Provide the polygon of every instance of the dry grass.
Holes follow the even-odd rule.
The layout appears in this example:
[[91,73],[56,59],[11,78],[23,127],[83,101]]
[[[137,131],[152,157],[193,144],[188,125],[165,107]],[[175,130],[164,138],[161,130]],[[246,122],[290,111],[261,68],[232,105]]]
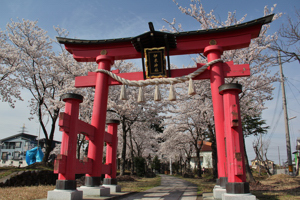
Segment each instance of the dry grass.
[[[281,174],[272,176],[268,178],[267,175],[263,176],[259,176],[254,173],[255,179],[260,181],[256,185],[251,184],[250,191],[253,194],[258,198],[256,199],[265,200],[300,200],[300,176],[294,177],[287,175]],[[185,180],[198,185],[198,195],[200,195],[207,192],[210,193],[212,192],[215,185],[215,181],[209,176],[205,175],[202,179],[196,178],[182,178]],[[177,176],[181,178],[183,177]]]
[[[47,192],[55,189],[55,186],[32,186],[30,187],[12,187],[0,188],[0,200],[29,200],[47,198]],[[117,183],[122,186],[122,191],[139,192],[149,189],[156,186],[159,186],[161,182],[161,177],[158,176],[154,178],[140,178],[135,181],[131,182],[132,181],[124,181]]]
[[144,178],[136,179],[136,181],[126,181],[118,182],[118,185],[121,185],[122,191],[131,192],[141,192],[146,190],[160,185],[161,183],[161,178],[162,177],[158,176],[154,178]]
[[277,174],[279,175],[274,175],[270,177],[263,180],[260,180],[260,184],[256,187],[252,188],[251,193],[252,193],[257,196],[258,199],[275,200],[295,200],[299,199],[300,200],[300,178],[299,176],[295,177],[283,174]]
[[46,198],[47,196],[47,192],[55,189],[55,186],[33,186],[29,187],[12,187],[0,188],[0,200],[28,200]]

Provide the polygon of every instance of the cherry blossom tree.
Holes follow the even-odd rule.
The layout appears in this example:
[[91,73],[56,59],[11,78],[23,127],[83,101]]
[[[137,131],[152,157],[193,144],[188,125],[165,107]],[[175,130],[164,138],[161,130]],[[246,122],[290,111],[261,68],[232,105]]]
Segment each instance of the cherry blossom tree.
[[[145,102],[138,103],[137,100],[139,89],[134,87],[129,87],[126,89],[128,100],[120,100],[120,86],[113,86],[109,88],[108,111],[107,118],[115,118],[120,120],[119,132],[119,151],[121,155],[120,175],[123,175],[125,171],[125,162],[128,157],[132,157],[128,152],[130,144],[130,138],[129,134],[131,133],[131,136],[138,134],[132,131],[138,131],[138,126],[144,126],[143,123],[150,124],[154,124],[160,121],[163,117],[157,114],[162,112],[162,108],[164,105],[163,101],[159,103],[153,102],[153,93],[154,89],[150,86],[144,88]],[[117,61],[113,67],[113,69],[119,69],[121,74],[122,73],[135,71],[139,71],[132,63],[123,61]]]
[[0,99],[4,102],[8,102],[10,106],[14,108],[14,104],[16,100],[22,100],[21,96],[20,95],[20,90],[15,79],[14,72],[19,68],[20,64],[18,61],[17,57],[17,53],[7,41],[7,37],[5,33],[2,31],[0,31],[0,85]]
[[[7,55],[4,60],[3,68],[7,69],[14,66],[13,77],[8,84],[11,88],[15,87],[17,91],[23,90],[28,91],[32,97],[29,103],[31,119],[37,118],[42,129],[46,140],[46,149],[43,162],[45,163],[48,159],[51,150],[51,146],[56,128],[56,122],[58,118],[60,110],[64,105],[60,98],[63,93],[75,91],[74,84],[74,80],[75,76],[83,74],[88,68],[81,65],[75,61],[69,53],[68,54],[61,45],[61,51],[55,52],[53,50],[53,46],[57,44],[49,38],[46,31],[37,26],[37,21],[22,20],[12,21],[6,27],[6,36],[4,39],[6,43],[6,52],[14,53],[14,57]],[[59,28],[55,28],[59,35],[65,35],[68,33],[64,30]],[[85,100],[86,102],[90,100]]]

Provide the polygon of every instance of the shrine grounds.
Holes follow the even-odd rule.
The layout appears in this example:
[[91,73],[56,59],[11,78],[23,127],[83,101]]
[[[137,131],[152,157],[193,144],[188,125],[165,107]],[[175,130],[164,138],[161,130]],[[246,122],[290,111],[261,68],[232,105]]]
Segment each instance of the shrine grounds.
[[[260,175],[256,172],[253,172],[257,183],[251,183],[250,186],[251,193],[255,195],[257,199],[264,200],[287,200],[300,199],[300,176],[294,177],[287,175],[282,174],[276,175],[269,177],[265,174]],[[0,188],[0,200],[27,200],[47,198],[47,191],[55,189],[55,185],[40,185],[38,186],[12,187],[6,187]],[[123,177],[119,177],[119,180],[118,184],[122,186],[122,191],[135,192],[141,192],[153,187],[159,186],[161,179],[159,175],[154,178],[140,178],[136,176],[130,176],[128,175]],[[198,185],[198,192],[199,200],[201,200],[203,193],[211,193],[216,181],[212,180],[212,176],[210,173],[206,173],[202,178],[183,178],[185,180],[193,183]],[[0,168],[0,179],[14,172],[19,169]],[[181,178],[183,176],[175,175],[176,177]]]

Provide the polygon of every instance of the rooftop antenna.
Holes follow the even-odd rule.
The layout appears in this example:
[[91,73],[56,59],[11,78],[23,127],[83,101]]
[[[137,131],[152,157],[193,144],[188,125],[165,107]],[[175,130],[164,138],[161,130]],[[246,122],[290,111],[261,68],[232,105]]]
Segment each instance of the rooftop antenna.
[[23,126],[22,125],[20,133],[25,133],[25,130],[26,128],[24,123]]

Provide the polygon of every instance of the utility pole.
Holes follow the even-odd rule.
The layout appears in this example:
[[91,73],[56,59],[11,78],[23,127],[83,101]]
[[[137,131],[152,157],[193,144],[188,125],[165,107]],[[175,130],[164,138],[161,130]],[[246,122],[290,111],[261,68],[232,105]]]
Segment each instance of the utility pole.
[[289,170],[290,173],[294,173],[293,172],[292,160],[291,155],[290,138],[289,129],[288,117],[287,108],[286,98],[284,82],[284,78],[281,61],[281,56],[279,50],[278,53],[278,59],[280,71],[281,82],[282,96],[283,105],[284,113],[285,126],[286,138],[287,155]]
[[279,165],[281,168],[280,158],[280,154],[279,147],[278,145],[278,151],[279,161]]
[[172,175],[172,159],[170,157],[170,175]]

